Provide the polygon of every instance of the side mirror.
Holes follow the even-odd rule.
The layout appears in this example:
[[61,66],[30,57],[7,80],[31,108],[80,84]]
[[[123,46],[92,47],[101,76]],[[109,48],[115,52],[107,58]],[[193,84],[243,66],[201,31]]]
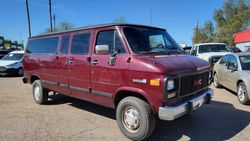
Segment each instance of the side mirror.
[[228,69],[232,71],[232,72],[237,71],[237,68],[233,66],[228,66]]
[[109,46],[107,45],[96,45],[95,48],[95,53],[98,54],[106,55],[109,54]]

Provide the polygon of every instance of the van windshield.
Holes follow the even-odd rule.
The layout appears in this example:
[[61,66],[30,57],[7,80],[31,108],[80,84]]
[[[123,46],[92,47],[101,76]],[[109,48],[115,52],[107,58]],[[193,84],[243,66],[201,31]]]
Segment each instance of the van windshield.
[[158,29],[154,28],[146,27],[125,27],[123,30],[129,44],[133,52],[141,54],[148,53],[167,53],[165,54],[174,53],[184,53],[184,51],[172,38],[165,30]]

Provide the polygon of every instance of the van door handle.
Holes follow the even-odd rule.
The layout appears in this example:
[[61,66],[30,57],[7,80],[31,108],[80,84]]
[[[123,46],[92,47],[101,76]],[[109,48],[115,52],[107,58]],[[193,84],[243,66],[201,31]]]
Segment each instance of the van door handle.
[[73,59],[68,59],[68,64],[71,64],[75,61]]
[[96,60],[94,60],[90,63],[95,65],[98,64],[98,61]]

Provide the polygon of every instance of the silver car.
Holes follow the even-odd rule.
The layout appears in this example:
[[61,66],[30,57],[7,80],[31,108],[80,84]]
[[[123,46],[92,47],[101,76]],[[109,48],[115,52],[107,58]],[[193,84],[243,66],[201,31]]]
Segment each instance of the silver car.
[[235,92],[237,92],[238,100],[243,104],[250,104],[250,56],[250,52],[243,52],[245,53],[228,54],[224,56],[215,64],[213,73],[214,75],[214,86],[218,88],[218,87],[223,86]]

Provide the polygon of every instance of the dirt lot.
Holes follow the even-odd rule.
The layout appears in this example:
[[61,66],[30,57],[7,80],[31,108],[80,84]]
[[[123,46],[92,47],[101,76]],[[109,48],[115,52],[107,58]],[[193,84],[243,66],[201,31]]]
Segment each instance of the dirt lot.
[[[34,103],[31,93],[31,86],[23,84],[22,85],[21,78],[11,77],[0,77],[0,141],[12,141],[16,140],[35,141],[33,140],[45,141],[70,140],[75,141],[80,140],[85,141],[89,140],[108,141],[112,141],[127,140],[121,133],[116,125],[115,114],[114,110],[106,108],[93,104],[59,95],[51,96],[53,100],[49,101],[48,105],[40,106]],[[185,116],[174,121],[170,122],[162,121],[158,120],[155,131],[149,140],[206,140],[210,141],[225,140],[232,140],[243,141],[250,140],[250,106],[244,106],[238,103],[236,96],[228,90],[222,89],[216,89],[214,98],[212,104],[206,105],[194,113],[190,116]]]

